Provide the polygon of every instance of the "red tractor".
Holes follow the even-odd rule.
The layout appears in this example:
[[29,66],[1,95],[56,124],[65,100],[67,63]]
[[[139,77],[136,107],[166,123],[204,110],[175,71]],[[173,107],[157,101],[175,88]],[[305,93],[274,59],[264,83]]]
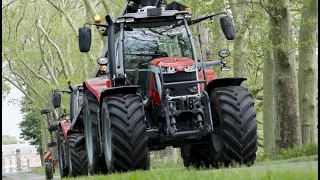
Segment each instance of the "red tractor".
[[[88,174],[87,167],[87,154],[85,149],[83,125],[83,119],[81,110],[82,102],[82,97],[83,91],[82,84],[77,86],[71,86],[69,80],[69,91],[54,90],[52,94],[52,103],[55,110],[53,111],[55,114],[55,121],[49,124],[48,131],[52,132],[56,132],[56,136],[57,142],[53,144],[57,145],[58,151],[58,161],[60,172],[61,178],[68,177],[74,177]],[[61,105],[61,93],[66,93],[70,94],[70,114],[65,111],[59,115],[57,110]],[[52,146],[53,141],[47,145]]]
[[[243,164],[252,165],[256,159],[257,143],[257,130],[256,115],[253,102],[247,89],[240,85],[246,78],[228,78],[216,79],[216,74],[209,67],[221,65],[222,70],[228,70],[226,63],[226,57],[230,55],[228,50],[219,51],[220,60],[205,62],[197,58],[196,43],[191,33],[190,26],[220,14],[220,20],[222,31],[228,40],[235,39],[232,19],[224,13],[215,14],[196,19],[191,19],[191,14],[188,7],[175,2],[170,4],[160,1],[137,1],[126,1],[121,17],[113,18],[106,16],[106,24],[101,24],[98,18],[94,25],[105,28],[103,35],[108,36],[108,43],[98,59],[98,68],[93,77],[83,82],[83,105],[82,109],[85,145],[88,158],[88,170],[90,174],[103,173],[112,173],[117,171],[146,170],[150,169],[150,162],[149,151],[161,150],[169,146],[180,147],[185,166],[206,167],[212,166],[217,167],[221,164],[228,165],[233,162]],[[89,52],[91,43],[91,29],[83,26],[79,31],[79,47],[81,52]]]

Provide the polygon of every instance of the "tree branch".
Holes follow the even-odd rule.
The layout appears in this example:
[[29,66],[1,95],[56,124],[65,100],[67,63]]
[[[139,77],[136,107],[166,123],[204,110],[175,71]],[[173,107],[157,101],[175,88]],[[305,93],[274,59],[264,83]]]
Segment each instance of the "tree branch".
[[47,40],[56,50],[62,67],[63,71],[63,73],[66,79],[68,78],[68,73],[66,69],[65,61],[64,60],[60,49],[56,43],[52,40],[44,29],[41,24],[40,19],[37,19],[36,25],[39,30],[44,34]]
[[30,95],[26,93],[26,92],[22,87],[17,84],[12,80],[6,76],[5,75],[1,75],[3,76],[1,77],[10,83],[14,86],[21,92],[26,96],[24,97],[27,97],[33,104],[34,102],[34,101],[30,96]]

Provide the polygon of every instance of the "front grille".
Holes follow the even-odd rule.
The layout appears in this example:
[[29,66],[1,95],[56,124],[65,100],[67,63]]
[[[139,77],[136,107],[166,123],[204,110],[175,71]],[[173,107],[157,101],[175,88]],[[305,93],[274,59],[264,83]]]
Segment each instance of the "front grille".
[[196,72],[175,72],[177,73],[169,74],[163,74],[164,83],[178,82],[189,81],[197,80],[196,76]]
[[[177,82],[192,81],[197,80],[196,76],[196,72],[177,72],[173,74],[163,74],[163,79],[164,83],[172,83]],[[189,84],[173,85],[167,88],[171,90],[170,96],[179,96],[195,94],[198,92],[192,92],[188,89],[190,89],[194,86],[197,86],[197,83],[193,84]]]

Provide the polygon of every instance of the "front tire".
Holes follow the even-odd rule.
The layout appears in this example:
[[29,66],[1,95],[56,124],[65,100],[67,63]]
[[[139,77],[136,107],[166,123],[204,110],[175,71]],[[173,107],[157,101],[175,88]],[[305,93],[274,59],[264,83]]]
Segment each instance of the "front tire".
[[245,164],[249,166],[253,164],[256,158],[257,144],[257,128],[256,115],[253,102],[250,94],[247,89],[241,86],[230,86],[228,87],[221,87],[213,89],[210,94],[210,103],[214,126],[213,125],[214,131],[211,135],[209,145],[211,145],[211,149],[213,156],[213,163],[215,167],[222,165],[227,166],[233,162],[240,164]]
[[68,150],[69,173],[69,177],[74,177],[86,175],[88,174],[88,166],[87,168],[88,160],[87,153],[85,149],[85,143],[82,141],[84,137],[83,135],[78,133],[75,133],[70,135],[69,134],[67,142],[68,146],[67,150]]
[[68,168],[65,163],[65,158],[66,156],[64,152],[65,152],[64,149],[65,148],[63,144],[64,139],[64,135],[62,130],[60,127],[57,132],[58,151],[59,157],[58,155],[59,159],[59,166],[60,174],[61,178],[67,177],[69,173]]
[[99,165],[99,159],[100,154],[99,151],[98,126],[98,115],[99,103],[95,96],[88,90],[85,90],[83,100],[83,110],[84,122],[85,142],[88,159],[88,172],[92,175],[96,174],[100,172],[101,168]]
[[122,171],[139,170],[137,169],[146,170],[150,170],[150,160],[148,146],[148,138],[146,134],[146,128],[144,107],[139,96],[135,94],[129,94],[127,95],[115,95],[103,98],[103,101],[101,115],[102,128],[103,132],[102,131],[104,145],[103,149],[108,172]]

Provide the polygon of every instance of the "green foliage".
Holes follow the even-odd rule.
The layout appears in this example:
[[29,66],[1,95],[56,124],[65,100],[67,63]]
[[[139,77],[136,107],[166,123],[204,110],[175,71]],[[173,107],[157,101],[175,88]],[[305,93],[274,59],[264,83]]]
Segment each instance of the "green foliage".
[[2,145],[16,144],[20,141],[16,138],[18,137],[7,135],[2,135]]
[[281,149],[277,150],[274,154],[262,153],[259,154],[257,160],[258,161],[277,160],[281,160],[294,158],[306,156],[311,156],[318,155],[318,148],[317,144],[306,144],[308,145],[299,146],[295,146],[292,148],[285,149]]
[[26,111],[25,114],[24,119],[19,123],[19,127],[21,131],[21,138],[22,138],[27,141],[29,141],[31,145],[34,145],[39,147],[40,149],[41,139],[41,118],[40,112],[32,110],[28,110],[30,111]]
[[11,88],[8,86],[8,83],[7,85],[2,77],[2,98],[3,98],[7,95]]

